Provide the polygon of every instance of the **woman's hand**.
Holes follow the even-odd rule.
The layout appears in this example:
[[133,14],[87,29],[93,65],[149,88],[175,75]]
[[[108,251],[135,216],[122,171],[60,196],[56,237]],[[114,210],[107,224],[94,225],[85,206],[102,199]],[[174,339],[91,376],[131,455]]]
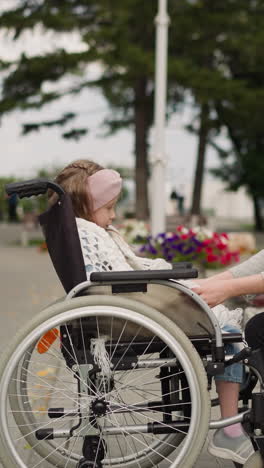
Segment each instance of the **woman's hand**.
[[[186,280],[189,281],[192,283],[196,283],[194,284],[202,287],[206,285],[207,283],[208,285],[209,279],[210,278],[198,279],[194,278],[196,279],[190,280]],[[191,289],[193,289],[192,287]]]
[[203,280],[194,280],[197,285],[190,288],[197,293],[211,308],[223,302],[230,297],[232,297],[232,291],[231,282],[227,280],[220,280],[222,281],[214,280],[216,281],[211,280],[209,281],[205,279]]
[[239,278],[235,278],[228,272],[224,274],[215,275],[215,277],[195,281],[196,286],[191,287],[211,308],[223,302],[227,299],[233,297],[248,294],[264,294],[264,277],[262,273]]

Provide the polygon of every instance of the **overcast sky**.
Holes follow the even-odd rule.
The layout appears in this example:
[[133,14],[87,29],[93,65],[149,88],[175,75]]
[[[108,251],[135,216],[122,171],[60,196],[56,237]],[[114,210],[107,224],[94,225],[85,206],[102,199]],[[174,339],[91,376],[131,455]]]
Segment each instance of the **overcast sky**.
[[[47,106],[40,111],[15,112],[5,116],[2,120],[0,129],[1,139],[1,157],[0,176],[10,175],[28,177],[34,176],[37,169],[46,167],[59,166],[66,164],[76,158],[85,157],[93,159],[104,165],[111,163],[116,165],[133,166],[134,161],[133,150],[133,132],[123,130],[113,137],[103,138],[100,125],[107,113],[107,103],[97,90],[87,90],[80,96],[68,97]],[[176,115],[169,123],[166,130],[166,150],[168,173],[168,178],[175,181],[175,187],[178,180],[187,183],[191,181],[194,173],[197,149],[197,139],[184,130],[184,125],[190,121],[190,112],[186,112],[182,115]],[[0,40],[0,59],[17,58],[22,51],[32,55],[41,51],[51,51],[58,42],[58,38],[51,34],[45,35],[45,40],[37,34],[26,33],[21,42],[14,42],[11,36],[1,35]],[[21,137],[21,123],[47,120],[61,117],[64,112],[74,112],[79,113],[79,117],[70,123],[67,127],[48,129],[43,129],[39,132],[33,133],[28,136]],[[89,129],[89,133],[78,142],[63,140],[59,134],[73,127],[84,127]],[[65,35],[60,38],[60,45],[72,50],[80,50],[82,46],[79,41],[77,35],[72,35],[70,39]],[[217,165],[218,158],[213,149],[208,149],[207,156],[207,166]],[[92,77],[97,72],[94,66],[89,72]],[[5,0],[1,0],[0,8],[10,3]],[[150,137],[153,142],[153,130]]]

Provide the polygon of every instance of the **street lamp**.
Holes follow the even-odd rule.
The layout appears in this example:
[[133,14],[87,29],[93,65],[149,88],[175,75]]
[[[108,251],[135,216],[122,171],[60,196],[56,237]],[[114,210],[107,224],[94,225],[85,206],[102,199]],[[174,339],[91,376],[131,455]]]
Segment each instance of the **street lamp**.
[[165,130],[166,110],[167,88],[167,77],[168,31],[169,17],[167,13],[167,0],[158,0],[158,13],[155,19],[156,27],[156,41],[155,64],[155,90],[154,113],[154,138],[153,151],[150,158],[151,168],[151,227],[152,235],[156,235],[161,232],[164,232],[166,227],[166,218],[165,207],[166,203],[165,190],[165,173],[166,169],[165,148]]

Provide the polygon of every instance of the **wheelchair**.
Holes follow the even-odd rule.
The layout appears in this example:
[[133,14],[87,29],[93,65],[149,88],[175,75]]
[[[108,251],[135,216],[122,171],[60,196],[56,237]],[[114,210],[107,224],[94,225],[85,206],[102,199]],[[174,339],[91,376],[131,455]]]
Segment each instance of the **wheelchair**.
[[[87,280],[75,218],[69,196],[59,185],[44,179],[9,184],[6,188],[8,194],[16,193],[20,198],[44,194],[50,189],[57,193],[59,199],[49,210],[39,216],[52,262],[65,290],[66,295],[39,313],[11,340],[0,361],[1,408],[0,415],[0,459],[4,468],[16,467],[31,468],[39,467],[80,468],[166,468],[171,467],[190,468],[194,466],[210,429],[215,429],[241,421],[251,438],[256,452],[246,464],[247,468],[262,468],[264,419],[263,388],[264,367],[261,353],[246,347],[238,354],[227,360],[224,349],[226,343],[243,341],[240,334],[223,334],[212,311],[196,293],[185,286],[178,280],[197,277],[197,271],[187,262],[175,264],[172,270],[110,272],[93,272]],[[210,414],[211,406],[218,403],[210,400],[209,393],[213,376],[224,371],[225,366],[242,360],[248,367],[247,387],[240,393],[243,407],[237,417],[212,422]],[[260,391],[252,393],[258,379]]]

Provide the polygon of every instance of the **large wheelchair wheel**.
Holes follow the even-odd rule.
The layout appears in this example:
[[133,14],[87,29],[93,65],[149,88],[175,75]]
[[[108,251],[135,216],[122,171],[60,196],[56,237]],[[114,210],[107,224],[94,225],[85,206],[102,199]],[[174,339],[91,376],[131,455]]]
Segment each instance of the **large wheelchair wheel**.
[[[201,450],[208,431],[209,419],[209,402],[206,376],[199,356],[189,340],[176,325],[155,310],[142,304],[121,297],[103,296],[91,296],[71,300],[48,308],[32,320],[16,337],[2,358],[0,369],[1,382],[0,455],[4,467],[16,466],[28,468],[55,466],[73,468],[84,466],[123,468],[146,468],[156,466],[161,462],[163,467],[192,467]],[[54,341],[49,337],[60,329],[61,338]],[[91,464],[85,464],[89,459]]]

